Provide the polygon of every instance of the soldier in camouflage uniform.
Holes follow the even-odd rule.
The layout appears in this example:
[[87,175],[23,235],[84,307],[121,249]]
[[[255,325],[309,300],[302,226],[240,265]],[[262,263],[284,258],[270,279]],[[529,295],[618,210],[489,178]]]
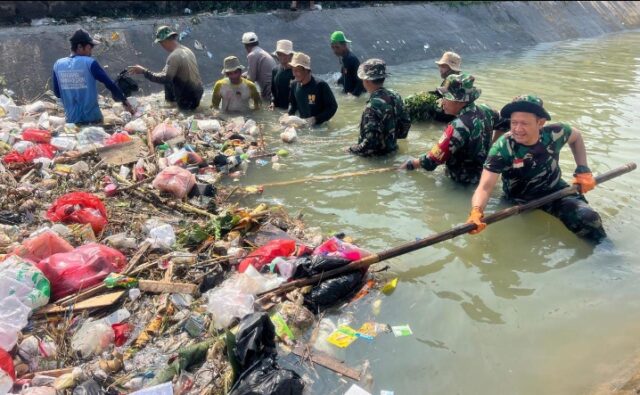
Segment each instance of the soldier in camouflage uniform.
[[587,165],[587,156],[585,146],[580,132],[567,124],[557,123],[544,126],[545,121],[550,119],[548,112],[544,109],[542,100],[532,95],[518,96],[501,110],[501,116],[511,119],[511,130],[496,141],[492,147],[486,160],[480,183],[472,199],[472,210],[467,222],[478,225],[477,229],[470,233],[478,233],[487,226],[482,221],[483,211],[499,176],[502,175],[503,188],[506,198],[517,203],[523,203],[539,198],[569,186],[562,178],[558,161],[561,148],[568,143],[572,150],[577,167],[575,171],[573,183],[579,185],[581,193],[564,197],[540,208],[546,212],[560,219],[568,229],[580,236],[597,243],[606,237],[599,214],[590,207],[583,195],[595,186],[595,181]]
[[438,89],[443,96],[443,104],[446,112],[457,117],[447,125],[438,143],[426,154],[417,159],[412,158],[403,164],[401,168],[412,170],[420,166],[429,171],[434,171],[440,164],[446,164],[446,173],[455,181],[466,184],[476,184],[479,180],[483,165],[493,140],[494,129],[500,118],[499,114],[488,106],[474,103],[482,91],[474,86],[474,76],[467,74],[454,75],[447,77],[446,84]]
[[364,156],[383,155],[393,152],[398,148],[396,140],[406,138],[411,124],[410,118],[404,107],[403,100],[398,93],[383,87],[384,81],[387,76],[385,63],[380,59],[370,59],[360,65],[357,73],[359,78],[363,80],[364,87],[370,95],[361,118],[359,143],[348,148],[349,152]]

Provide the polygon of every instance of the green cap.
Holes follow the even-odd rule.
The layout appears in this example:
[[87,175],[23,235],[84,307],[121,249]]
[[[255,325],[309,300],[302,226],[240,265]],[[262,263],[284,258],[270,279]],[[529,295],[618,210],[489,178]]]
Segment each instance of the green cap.
[[350,43],[351,41],[346,38],[344,33],[341,31],[336,31],[332,33],[330,38],[331,44],[336,43]]
[[473,76],[467,73],[456,75],[458,74],[453,74],[448,76],[445,81],[444,86],[440,87],[437,89],[443,96],[447,100],[459,102],[472,102],[481,96],[481,90],[473,86],[475,79]]
[[552,120],[549,114],[543,107],[543,100],[534,95],[521,95],[514,98],[511,103],[508,104],[503,107],[500,113],[503,118],[510,119],[512,112],[526,112],[531,113],[541,118],[545,118],[548,120]]
[[178,36],[178,33],[174,31],[168,26],[162,26],[157,29],[155,43],[158,43],[166,40],[173,37]]

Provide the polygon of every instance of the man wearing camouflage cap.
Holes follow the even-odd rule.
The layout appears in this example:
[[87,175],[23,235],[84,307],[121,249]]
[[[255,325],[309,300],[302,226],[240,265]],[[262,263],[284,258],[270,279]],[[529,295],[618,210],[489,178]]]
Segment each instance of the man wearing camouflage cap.
[[434,171],[440,164],[446,164],[446,174],[455,181],[465,184],[474,184],[479,181],[482,167],[494,138],[494,130],[500,119],[499,114],[488,106],[475,103],[482,91],[474,86],[474,77],[469,74],[454,75],[447,76],[445,85],[437,89],[443,97],[443,106],[445,113],[457,116],[446,127],[438,143],[426,154],[417,159],[412,158],[400,167],[411,171],[419,166],[429,171]]
[[364,88],[370,95],[361,118],[358,144],[351,146],[349,152],[363,156],[384,155],[397,150],[397,138],[406,138],[411,124],[410,118],[404,107],[403,100],[398,93],[383,87],[385,79],[388,75],[384,61],[380,59],[369,59],[360,65],[357,71],[357,75],[363,82]]
[[510,132],[499,138],[491,148],[485,163],[480,182],[472,198],[472,209],[467,222],[476,224],[477,228],[470,233],[476,234],[487,226],[482,221],[484,209],[500,175],[502,175],[503,189],[506,198],[517,203],[523,203],[536,199],[565,188],[569,185],[562,179],[559,163],[559,155],[562,147],[568,143],[571,148],[576,165],[573,182],[579,185],[580,193],[564,197],[540,208],[546,212],[560,219],[569,230],[590,241],[597,243],[606,237],[599,214],[589,206],[583,195],[595,187],[595,182],[587,163],[586,149],[580,131],[564,123],[556,123],[544,126],[545,122],[551,118],[548,112],[544,109],[542,99],[532,95],[524,95],[515,98],[500,111],[503,118],[510,118]]
[[198,107],[203,94],[203,87],[196,58],[192,51],[178,42],[178,34],[167,26],[162,26],[157,29],[155,42],[157,43],[170,53],[167,59],[165,67],[161,72],[153,73],[141,65],[129,66],[129,72],[133,74],[143,74],[145,78],[153,82],[164,84],[165,88],[165,100],[168,102],[176,102],[178,106],[181,110],[192,110]]

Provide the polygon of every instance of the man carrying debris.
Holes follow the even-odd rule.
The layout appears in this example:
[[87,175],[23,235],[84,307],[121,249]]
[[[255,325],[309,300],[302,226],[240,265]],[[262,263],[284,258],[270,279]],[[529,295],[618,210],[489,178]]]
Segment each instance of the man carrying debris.
[[380,59],[369,59],[358,67],[358,76],[363,82],[364,88],[370,95],[361,118],[360,127],[360,136],[357,144],[349,148],[349,152],[364,156],[388,154],[396,150],[397,146],[396,139],[405,138],[411,126],[411,121],[408,114],[405,110],[401,96],[395,92],[383,87],[385,79],[388,75],[385,62]]
[[439,93],[443,96],[443,107],[446,114],[457,116],[446,127],[438,143],[434,145],[428,154],[423,155],[418,159],[410,159],[400,167],[404,169],[412,170],[420,166],[429,171],[434,171],[440,164],[446,164],[446,173],[455,181],[466,184],[476,184],[479,180],[483,165],[494,138],[493,133],[495,126],[500,120],[499,114],[486,105],[475,104],[482,91],[474,86],[474,77],[469,74],[453,74],[448,76],[443,87],[438,88]]
[[338,84],[343,86],[343,93],[355,96],[359,96],[363,93],[364,89],[362,81],[358,77],[358,69],[360,62],[357,57],[350,50],[348,45],[351,41],[347,39],[342,31],[334,31],[330,37],[331,47],[335,55],[339,58],[341,66],[341,75],[337,82]]
[[295,52],[291,62],[295,79],[291,86],[290,99],[288,114],[293,115],[297,112],[299,112],[300,117],[306,120],[309,126],[322,124],[332,118],[336,113],[338,106],[335,98],[328,84],[324,81],[315,79],[312,74],[310,57],[302,52]]
[[274,53],[277,57],[280,64],[272,70],[271,86],[272,96],[272,101],[270,109],[278,108],[279,109],[288,109],[291,84],[294,78],[292,68],[290,64],[294,53],[292,41],[287,40],[279,40],[276,46],[276,50]]
[[215,83],[213,90],[211,107],[215,110],[219,109],[222,103],[222,112],[246,112],[250,110],[249,101],[253,100],[255,110],[260,109],[261,98],[254,83],[242,77],[242,71],[244,68],[237,57],[230,56],[224,59],[224,66],[222,72],[226,77],[219,80]]
[[261,97],[265,100],[270,101],[272,94],[271,81],[272,75],[272,71],[276,66],[275,61],[271,55],[259,46],[258,36],[253,32],[248,32],[243,34],[242,41],[247,52],[248,68],[244,76],[258,85],[261,91]]
[[97,61],[91,57],[93,47],[101,42],[94,40],[84,29],[78,29],[70,39],[72,52],[70,56],[57,60],[53,67],[52,84],[54,94],[61,99],[65,112],[66,122],[71,123],[101,123],[103,119],[98,103],[97,81],[102,82],[112,93],[114,100],[122,102],[125,108],[133,114],[134,110],[129,104],[123,92],[109,77]]
[[165,100],[168,102],[176,102],[179,109],[184,110],[193,110],[198,107],[203,94],[203,87],[196,58],[192,51],[178,42],[178,34],[167,26],[162,26],[157,29],[155,42],[160,44],[164,49],[170,53],[164,68],[161,72],[154,73],[140,65],[130,66],[129,71],[133,74],[143,74],[145,78],[153,82],[164,84],[165,88]]
[[478,227],[471,234],[479,233],[487,226],[482,221],[484,209],[500,175],[502,175],[503,190],[506,198],[517,203],[524,203],[544,196],[565,188],[569,185],[563,180],[559,163],[559,155],[563,146],[568,143],[571,148],[576,165],[573,184],[578,184],[580,192],[554,201],[541,207],[542,210],[560,219],[569,230],[590,241],[597,243],[606,237],[599,214],[589,206],[583,195],[595,187],[595,180],[587,164],[587,154],[581,132],[564,123],[557,123],[545,126],[546,121],[551,119],[550,115],[543,107],[543,101],[535,95],[523,95],[515,98],[500,111],[503,118],[510,118],[510,132],[500,137],[492,147],[486,160],[479,184],[472,198],[472,210],[466,223],[474,223]]

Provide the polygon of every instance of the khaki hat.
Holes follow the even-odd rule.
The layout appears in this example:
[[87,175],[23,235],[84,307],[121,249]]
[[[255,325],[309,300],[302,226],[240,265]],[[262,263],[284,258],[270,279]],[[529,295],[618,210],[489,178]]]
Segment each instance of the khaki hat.
[[174,37],[178,36],[178,33],[174,31],[168,26],[161,26],[157,29],[155,43],[158,43]]
[[290,63],[291,67],[295,67],[300,66],[308,70],[311,70],[311,60],[309,56],[301,52],[294,52],[294,54]]
[[245,68],[241,64],[239,60],[236,56],[229,56],[224,59],[223,65],[222,74],[224,74],[228,72],[232,72],[238,70],[238,69],[242,70]]
[[277,53],[282,53],[288,55],[294,53],[293,48],[293,43],[289,40],[278,40],[276,46],[276,50],[272,53],[277,56]]
[[440,60],[435,62],[436,64],[441,65],[448,65],[452,70],[457,71],[461,71],[461,57],[457,53],[453,52],[445,52],[442,56]]
[[243,34],[242,39],[242,43],[244,44],[248,44],[258,42],[258,36],[253,32],[247,32]]

